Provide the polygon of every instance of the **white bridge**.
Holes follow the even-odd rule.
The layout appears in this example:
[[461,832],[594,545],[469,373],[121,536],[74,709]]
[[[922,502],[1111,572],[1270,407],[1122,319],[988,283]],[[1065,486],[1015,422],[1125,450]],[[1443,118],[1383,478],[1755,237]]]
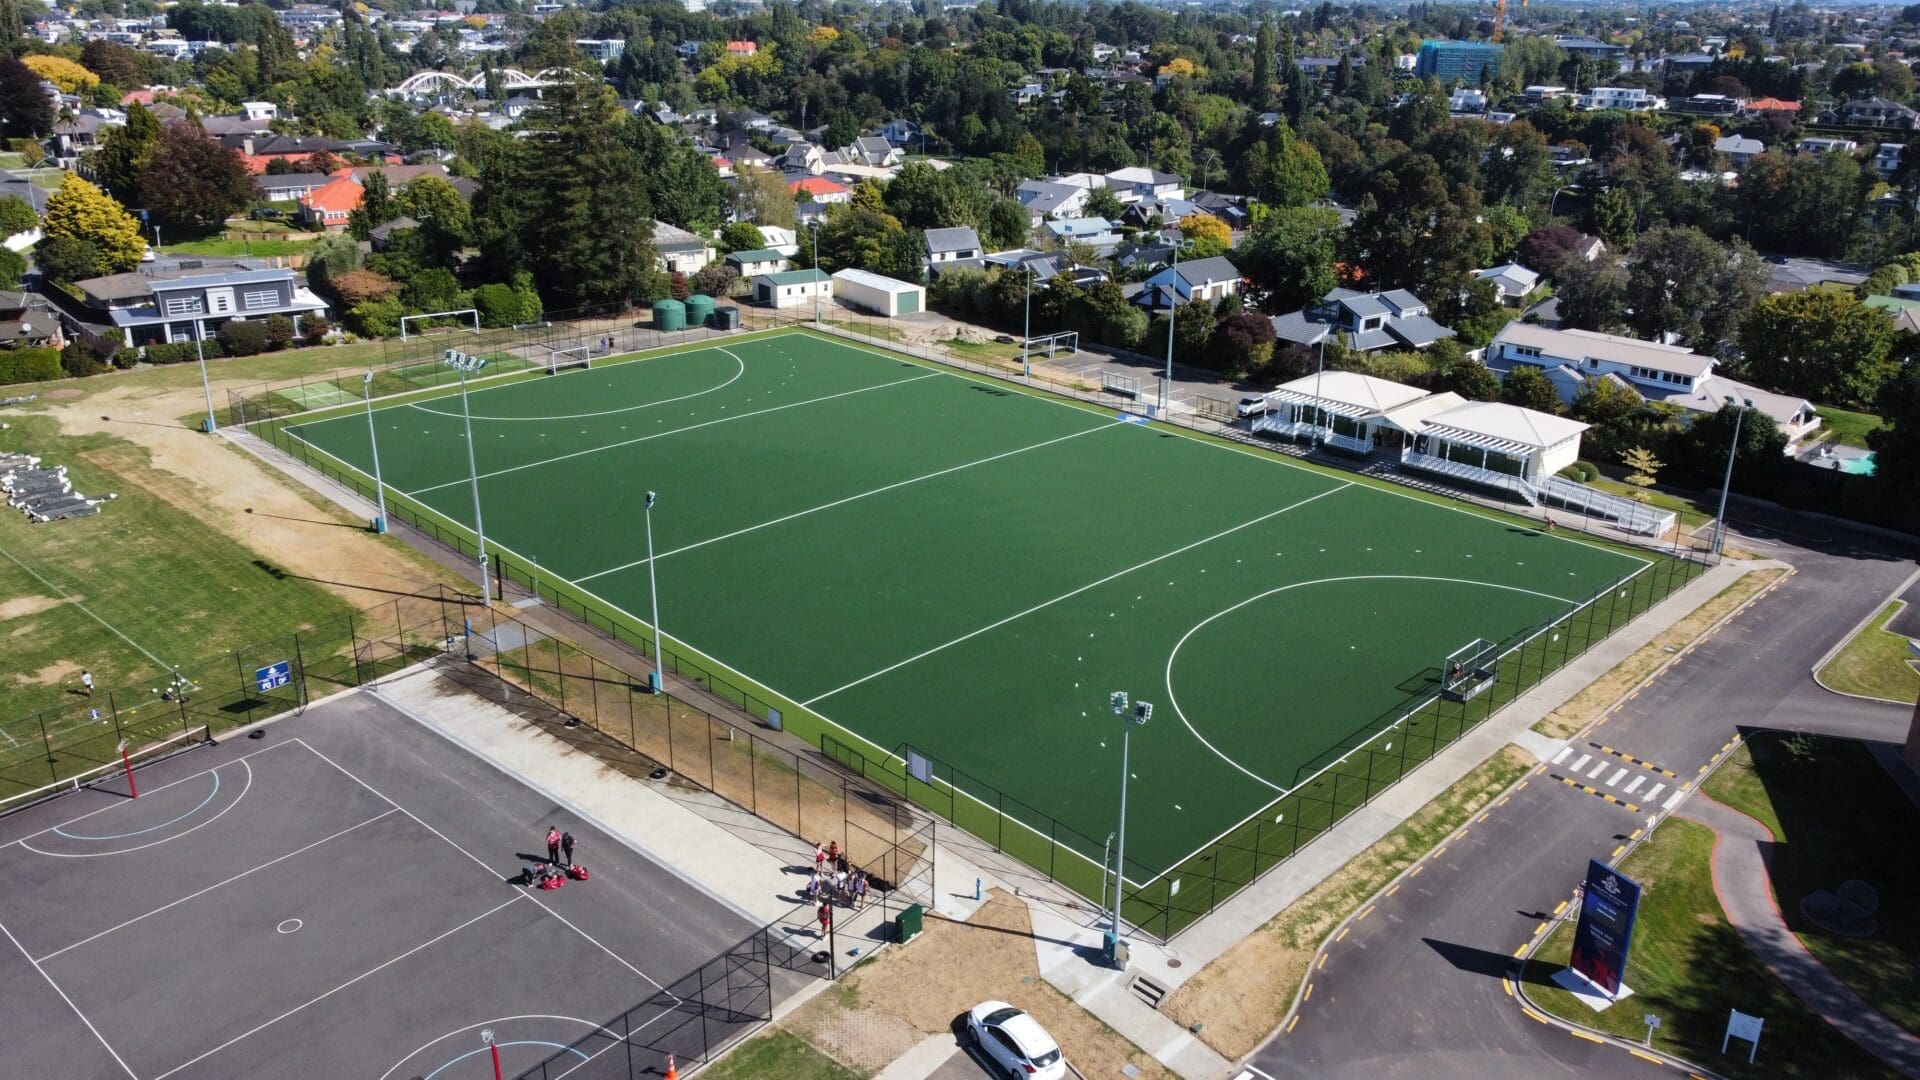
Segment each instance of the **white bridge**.
[[[448,72],[436,71],[423,71],[410,76],[386,92],[391,96],[419,96],[437,93],[468,91],[485,91],[487,80],[486,73],[482,71],[466,78]],[[568,69],[545,69],[532,76],[513,68],[497,69],[502,90],[510,92],[550,87],[574,77],[574,72]]]

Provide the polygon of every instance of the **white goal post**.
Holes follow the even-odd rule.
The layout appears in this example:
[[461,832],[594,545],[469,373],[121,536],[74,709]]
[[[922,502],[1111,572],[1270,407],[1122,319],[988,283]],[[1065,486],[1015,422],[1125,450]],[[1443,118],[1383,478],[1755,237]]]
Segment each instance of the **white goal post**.
[[543,368],[550,374],[557,374],[564,370],[575,367],[590,369],[594,346],[583,344],[564,346],[547,345],[548,353],[544,360]]
[[465,316],[471,319],[471,331],[477,335],[481,332],[480,319],[477,308],[468,308],[401,316],[399,325],[403,342],[409,339],[408,326],[410,320],[427,320],[457,316]]

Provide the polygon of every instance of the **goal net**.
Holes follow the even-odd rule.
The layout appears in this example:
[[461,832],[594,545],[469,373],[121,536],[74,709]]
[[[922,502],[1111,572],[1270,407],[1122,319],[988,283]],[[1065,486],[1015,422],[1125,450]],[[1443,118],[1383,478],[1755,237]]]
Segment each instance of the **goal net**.
[[1101,377],[1103,390],[1108,393],[1135,398],[1140,397],[1140,387],[1138,377],[1103,371]]
[[1496,681],[1498,645],[1485,639],[1477,638],[1470,643],[1448,654],[1442,665],[1441,694],[1450,700],[1464,701],[1482,692]]
[[547,354],[543,360],[543,368],[552,375],[571,368],[589,369],[593,353],[593,346],[582,344],[561,346],[547,346]]
[[1032,359],[1042,355],[1050,361],[1057,355],[1071,355],[1078,350],[1078,331],[1063,331],[1029,338],[1023,344],[1022,355],[1024,359]]

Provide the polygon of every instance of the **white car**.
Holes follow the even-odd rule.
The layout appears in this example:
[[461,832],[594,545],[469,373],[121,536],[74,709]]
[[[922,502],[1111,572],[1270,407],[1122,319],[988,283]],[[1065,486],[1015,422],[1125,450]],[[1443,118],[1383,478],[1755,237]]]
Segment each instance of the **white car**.
[[1237,404],[1238,415],[1243,418],[1263,415],[1269,411],[1271,403],[1266,395],[1249,395],[1241,398]]
[[977,1005],[969,1012],[967,1020],[968,1032],[986,1057],[997,1067],[1013,1077],[1040,1080],[1060,1080],[1066,1076],[1066,1064],[1057,1043],[1027,1013],[1004,1002],[992,1000]]

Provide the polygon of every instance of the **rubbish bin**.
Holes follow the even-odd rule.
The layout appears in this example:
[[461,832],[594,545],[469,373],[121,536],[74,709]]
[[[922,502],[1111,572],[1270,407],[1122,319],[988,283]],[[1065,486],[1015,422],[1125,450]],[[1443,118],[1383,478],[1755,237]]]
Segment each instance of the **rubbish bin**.
[[924,917],[924,907],[916,903],[905,908],[897,918],[896,922],[897,934],[897,941],[904,944],[922,932]]

